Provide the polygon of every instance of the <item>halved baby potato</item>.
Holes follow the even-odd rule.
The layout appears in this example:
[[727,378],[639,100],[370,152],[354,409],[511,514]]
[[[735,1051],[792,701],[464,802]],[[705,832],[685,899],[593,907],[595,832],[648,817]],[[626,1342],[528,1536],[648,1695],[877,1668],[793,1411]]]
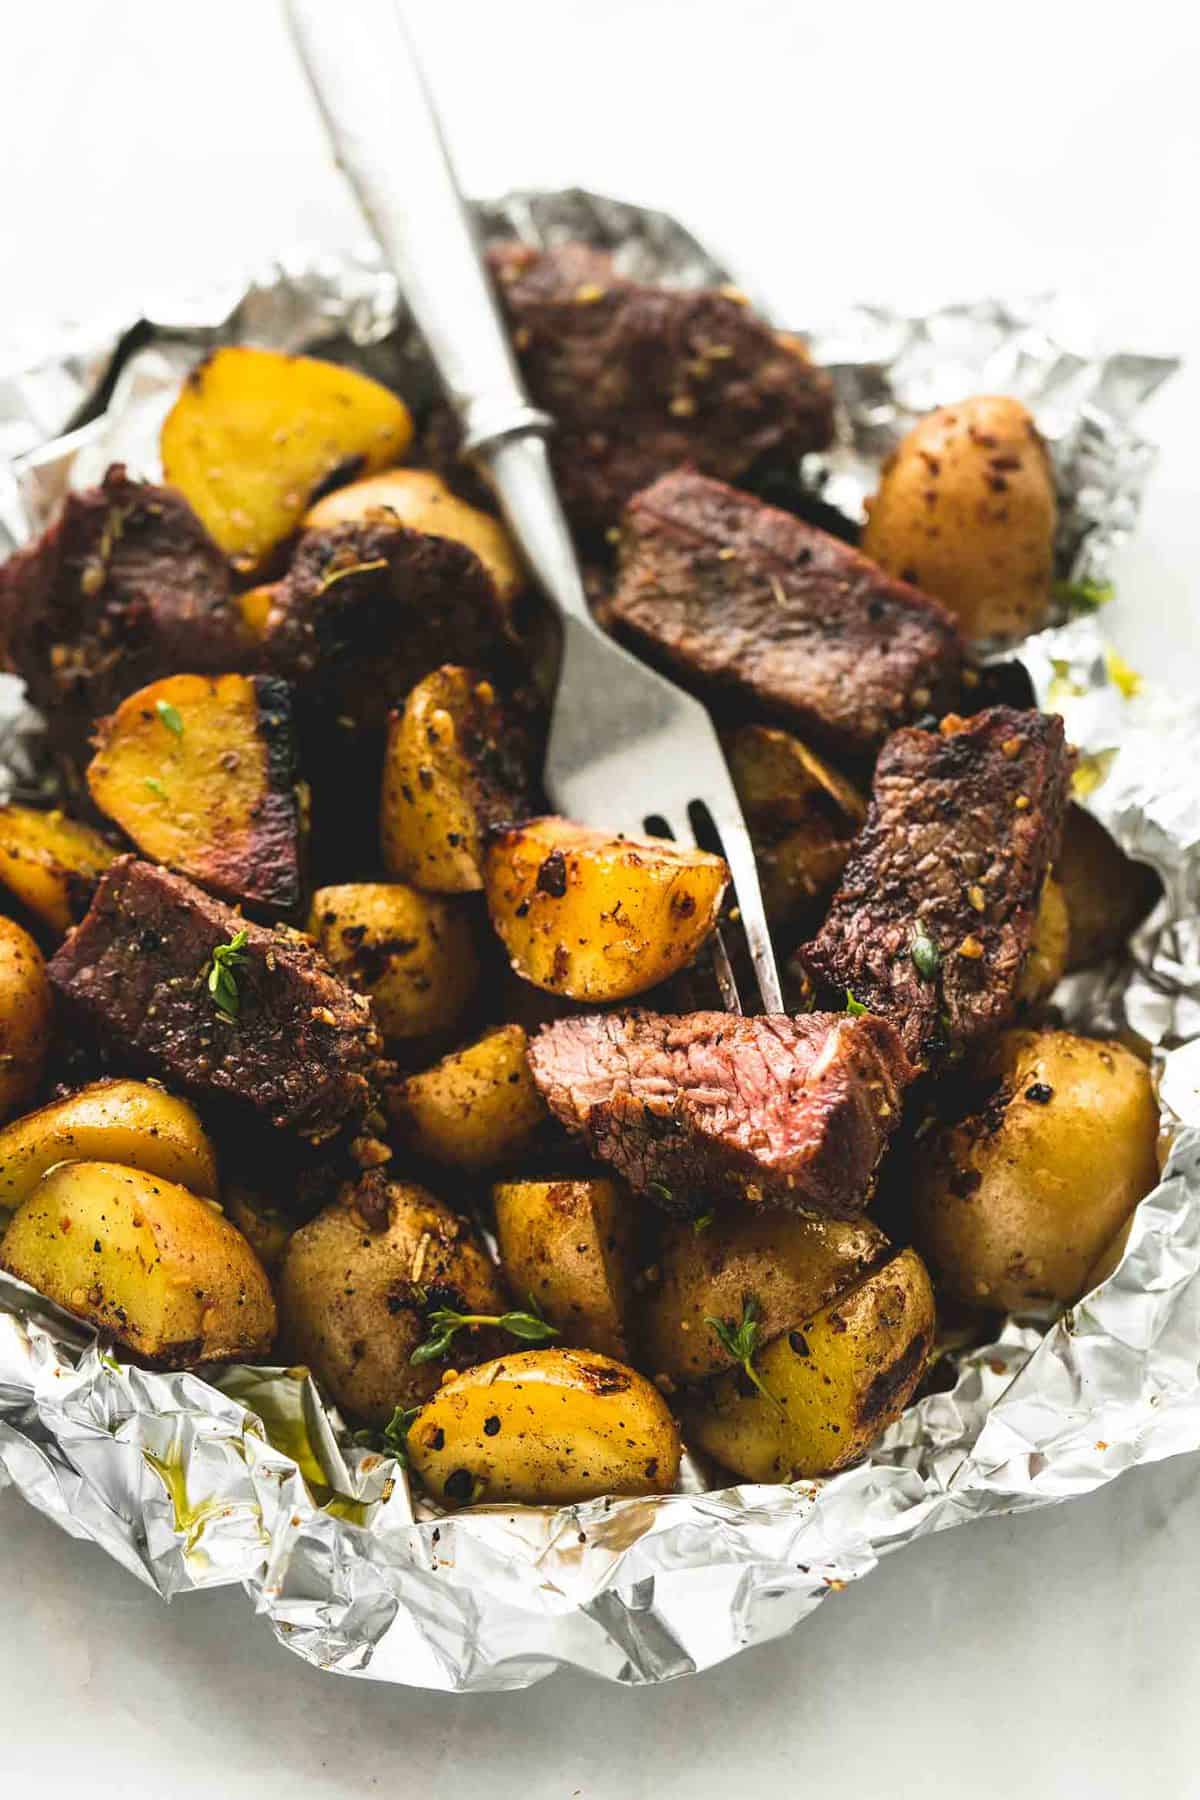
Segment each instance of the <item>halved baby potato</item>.
[[30,1101],[40,1081],[50,1043],[53,1012],[53,998],[44,960],[38,945],[23,928],[8,918],[0,917],[0,1118],[6,1117]]
[[213,538],[241,569],[254,569],[295,530],[322,489],[398,462],[411,441],[413,426],[408,408],[396,394],[361,373],[320,359],[251,346],[225,346],[214,351],[189,374],[161,429],[161,455],[165,480],[185,496]]
[[675,1484],[681,1452],[678,1430],[660,1393],[644,1376],[608,1357],[589,1351],[551,1348],[520,1352],[481,1365],[444,1383],[423,1407],[409,1429],[408,1462],[435,1498],[450,1506],[479,1503],[569,1504],[604,1495],[640,1495],[669,1492]]
[[98,749],[87,770],[87,783],[96,806],[122,828],[145,857],[178,871],[224,899],[281,913],[291,912],[301,898],[300,836],[290,690],[286,682],[266,676],[181,674],[155,682],[130,695],[97,729]]
[[217,1197],[217,1169],[214,1151],[192,1106],[155,1084],[123,1078],[100,1080],[11,1122],[0,1133],[0,1212],[18,1208],[49,1169],[64,1161],[114,1162],[186,1188],[200,1197]]
[[793,734],[774,727],[751,725],[734,730],[724,741],[730,770],[751,833],[766,911],[771,921],[784,924],[801,919],[814,903],[833,889],[845,865],[851,843],[866,818],[866,802],[853,785]]
[[49,1171],[11,1218],[0,1244],[0,1265],[68,1311],[107,1332],[140,1357],[166,1367],[189,1367],[202,1362],[256,1358],[269,1352],[275,1335],[275,1306],[267,1276],[247,1242],[214,1203],[154,1175],[105,1161],[66,1162]]
[[345,883],[319,889],[313,896],[309,928],[335,970],[358,991],[370,995],[374,1016],[386,1039],[396,1040],[421,1037],[449,1030],[457,1023],[478,985],[479,965],[471,916],[454,900],[423,894],[403,883]]
[[325,496],[309,509],[302,521],[303,529],[321,529],[383,513],[404,527],[429,535],[456,539],[477,555],[491,577],[501,601],[507,611],[524,583],[524,573],[512,540],[501,521],[460,499],[439,475],[429,469],[401,468],[356,480]]
[[553,1180],[524,1179],[495,1184],[492,1193],[501,1263],[512,1292],[530,1296],[558,1331],[563,1345],[590,1349],[626,1362],[630,1354],[628,1315],[636,1264],[636,1218],[629,1193],[613,1179],[597,1177]]
[[517,973],[534,985],[575,1000],[603,1002],[629,998],[668,978],[693,959],[715,926],[730,873],[722,858],[700,850],[682,848],[667,840],[624,838],[550,815],[493,836],[485,860],[485,890],[489,914]]
[[55,932],[64,933],[83,918],[100,877],[118,854],[95,829],[72,820],[58,810],[42,811],[21,805],[0,805],[0,880],[39,920]]
[[429,891],[449,893],[482,889],[483,841],[489,826],[514,823],[534,810],[533,745],[528,726],[496,693],[493,684],[474,671],[450,663],[432,672],[411,691],[403,707],[390,715],[381,797],[381,843],[386,870]]
[[386,1106],[392,1126],[408,1147],[432,1161],[469,1170],[488,1168],[520,1153],[549,1114],[534,1082],[526,1058],[527,1033],[517,1024],[500,1027],[427,1069],[389,1087]]
[[906,1249],[818,1312],[770,1341],[754,1356],[754,1370],[765,1394],[739,1369],[717,1378],[700,1391],[684,1416],[689,1439],[746,1481],[787,1481],[830,1473],[855,1460],[904,1409],[922,1377],[934,1339],[934,1301],[928,1275],[916,1251]]

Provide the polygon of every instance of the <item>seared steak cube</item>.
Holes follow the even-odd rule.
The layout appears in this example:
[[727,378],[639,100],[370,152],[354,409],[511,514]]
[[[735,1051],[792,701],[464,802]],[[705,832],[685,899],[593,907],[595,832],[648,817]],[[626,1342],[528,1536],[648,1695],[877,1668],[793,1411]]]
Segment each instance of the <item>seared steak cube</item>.
[[682,469],[663,477],[629,503],[622,528],[619,576],[610,611],[615,629],[651,658],[706,694],[730,696],[793,727],[823,746],[853,758],[873,754],[890,730],[954,702],[960,677],[961,645],[955,621],[937,602],[883,572],[847,545],[809,524],[711,479]]
[[825,1014],[749,1017],[709,1011],[674,1017],[646,1012],[569,1017],[544,1027],[528,1048],[535,1081],[555,1116],[641,1192],[668,1210],[695,1215],[722,1197],[853,1217],[866,1206],[888,1137],[900,1120],[903,1092],[913,1073],[895,1031],[882,1019]]
[[1044,879],[1057,853],[1073,764],[1060,717],[996,706],[965,720],[948,716],[937,731],[910,729],[894,734],[879,757],[867,821],[855,844],[821,932],[800,953],[819,993],[828,997],[848,991],[872,1012],[892,1021],[913,1060],[930,1063],[960,1053],[1003,1026],[1016,1009],[1018,984],[1030,946]]

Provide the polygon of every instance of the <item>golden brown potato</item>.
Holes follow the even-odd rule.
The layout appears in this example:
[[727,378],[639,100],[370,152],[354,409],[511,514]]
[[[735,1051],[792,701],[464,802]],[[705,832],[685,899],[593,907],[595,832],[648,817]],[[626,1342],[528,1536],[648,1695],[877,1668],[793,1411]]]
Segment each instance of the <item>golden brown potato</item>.
[[302,522],[304,529],[327,528],[350,521],[360,521],[380,513],[405,527],[432,536],[455,539],[475,553],[491,577],[503,605],[508,611],[524,583],[524,575],[514,544],[501,521],[459,499],[438,474],[428,469],[402,468],[358,480],[325,496],[309,509]]
[[142,1358],[169,1367],[260,1357],[270,1351],[275,1331],[275,1307],[267,1277],[241,1233],[224,1218],[216,1204],[156,1176],[108,1162],[82,1161],[61,1164],[46,1174],[12,1217],[0,1245],[0,1265],[62,1307],[107,1332]]
[[1016,639],[1045,625],[1051,603],[1057,506],[1050,460],[1031,414],[1017,399],[984,395],[941,408],[918,421],[885,464],[877,494],[869,502],[861,550],[890,573],[917,585],[953,611],[968,639]]
[[866,818],[866,804],[854,786],[792,734],[777,728],[753,725],[734,730],[724,741],[730,770],[751,833],[766,910],[771,923],[785,924],[799,920],[838,882],[852,841]]
[[519,1025],[505,1025],[440,1061],[437,1065],[391,1086],[387,1094],[388,1116],[399,1138],[410,1148],[432,1161],[469,1170],[483,1169],[515,1156],[525,1147],[549,1114],[532,1079],[526,1058],[527,1035]]
[[429,1312],[443,1305],[471,1314],[500,1315],[507,1305],[497,1276],[470,1224],[418,1186],[391,1181],[374,1171],[290,1237],[278,1280],[281,1341],[294,1360],[307,1364],[340,1407],[373,1425],[387,1425],[395,1409],[421,1403],[436,1389],[448,1367],[461,1368],[501,1347],[496,1332],[475,1327],[458,1333],[447,1355],[414,1365],[411,1354],[430,1336]]
[[17,1119],[0,1131],[0,1213],[18,1208],[49,1169],[61,1162],[78,1160],[119,1164],[183,1187],[203,1198],[217,1197],[217,1170],[214,1152],[194,1108],[156,1084],[123,1078],[99,1080]]
[[97,730],[97,752],[87,770],[87,783],[96,806],[121,827],[145,857],[178,871],[224,899],[283,913],[297,906],[301,890],[299,828],[290,691],[287,684],[274,678],[236,674],[205,676],[184,674],[158,681],[131,694]]
[[28,933],[13,921],[0,916],[0,1118],[6,1118],[27,1103],[36,1090],[42,1074],[49,1045],[53,1013],[52,995],[41,951]]
[[458,1022],[476,987],[479,968],[471,917],[454,900],[430,896],[401,883],[348,883],[320,889],[314,894],[309,928],[335,969],[352,987],[370,996],[376,1021],[387,1039],[398,1040],[445,1032]]
[[1035,1007],[1047,1000],[1066,971],[1070,925],[1063,890],[1053,875],[1048,875],[1045,880],[1034,925],[1034,933],[1018,983],[1018,999],[1024,1007]]
[[277,603],[277,583],[264,583],[237,594],[234,598],[241,617],[245,640],[250,648],[258,648],[265,641],[272,607]]
[[533,740],[527,725],[478,673],[452,664],[433,671],[411,691],[403,708],[390,715],[381,799],[381,836],[383,860],[387,871],[428,891],[449,893],[482,889],[483,839],[489,826],[516,822],[533,811]]
[[557,1328],[564,1345],[597,1351],[623,1361],[629,1360],[628,1313],[636,1260],[635,1216],[628,1192],[613,1179],[516,1180],[495,1185],[492,1192],[501,1263],[513,1294],[530,1296],[542,1314]]
[[224,1205],[227,1216],[248,1241],[261,1264],[272,1278],[277,1275],[294,1227],[292,1221],[266,1201],[262,1195],[238,1183],[231,1187],[225,1196]]
[[519,1352],[480,1366],[445,1383],[419,1413],[407,1434],[409,1463],[431,1493],[447,1505],[505,1502],[564,1505],[600,1496],[668,1492],[674,1486],[680,1458],[680,1435],[662,1397],[650,1382],[630,1368],[594,1352],[551,1348]]
[[1078,1299],[1090,1266],[1158,1177],[1157,1145],[1158,1114],[1147,1066],[1119,1044],[1086,1039],[1066,1032],[1014,1030],[1002,1035],[980,1073],[996,1085],[980,1111],[930,1132],[917,1146],[913,1179],[914,1238],[944,1293],[966,1304],[1011,1310],[1029,1302]]
[[739,1370],[720,1376],[699,1391],[684,1415],[689,1439],[747,1481],[785,1481],[830,1473],[859,1458],[878,1434],[902,1413],[922,1377],[935,1336],[934,1304],[928,1275],[918,1255],[908,1248],[811,1317],[766,1344],[752,1359],[763,1393]]
[[662,1280],[647,1292],[640,1324],[646,1366],[679,1382],[694,1382],[731,1367],[735,1359],[707,1321],[711,1318],[737,1323],[749,1298],[756,1302],[760,1342],[766,1342],[812,1315],[890,1254],[886,1236],[869,1220],[844,1221],[800,1213],[744,1210],[718,1216],[699,1232],[689,1222],[673,1222],[665,1227],[657,1261]]
[[721,858],[699,850],[682,849],[665,840],[623,838],[547,816],[493,837],[485,861],[485,888],[489,914],[517,973],[534,985],[572,999],[599,1002],[620,1000],[645,991],[690,963],[715,926],[730,872]]
[[70,819],[58,810],[44,812],[16,804],[0,807],[0,879],[35,916],[55,932],[64,933],[84,916],[100,876],[118,854],[95,830]]
[[1162,888],[1154,870],[1127,857],[1100,823],[1079,806],[1072,804],[1067,811],[1060,854],[1055,866],[1056,876],[1063,889],[1069,921],[1068,969],[1073,970],[1098,963],[1119,951],[1159,898]]

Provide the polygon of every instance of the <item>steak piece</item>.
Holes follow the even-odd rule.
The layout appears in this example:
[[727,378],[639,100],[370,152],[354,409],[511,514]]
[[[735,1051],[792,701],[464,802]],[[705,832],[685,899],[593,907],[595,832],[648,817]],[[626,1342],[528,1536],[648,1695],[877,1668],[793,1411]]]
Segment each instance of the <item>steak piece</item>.
[[495,246],[487,254],[531,399],[554,417],[557,427],[549,442],[559,492],[570,520],[580,530],[599,532],[616,523],[627,499],[666,470],[688,461],[725,479],[736,479],[762,458],[789,460],[830,443],[833,428],[832,381],[809,361],[798,340],[775,332],[740,299],[722,291],[670,289],[636,283],[617,274],[610,254],[575,242],[543,251],[512,243]]
[[[372,1081],[382,1044],[367,1001],[343,984],[308,939],[283,927],[268,929],[255,925],[184,878],[131,856],[122,856],[105,872],[85,919],[70,933],[48,966],[51,983],[70,1010],[93,1026],[105,1049],[200,1099],[233,1097],[277,1127],[293,1129],[315,1142],[331,1136],[344,1121],[361,1117],[374,1099]],[[220,1009],[208,985],[214,949],[243,933],[245,941],[231,968],[234,1016]]]
[[684,469],[664,476],[632,500],[625,514],[612,616],[616,628],[654,660],[708,694],[730,693],[836,752],[857,758],[872,754],[892,728],[950,705],[958,693],[962,648],[955,621],[937,602],[884,572],[838,539],[748,495]]
[[54,745],[76,763],[84,761],[93,725],[139,687],[174,672],[218,673],[247,668],[252,658],[232,594],[228,563],[184,498],[171,490],[129,479],[122,464],[110,467],[101,486],[68,495],[57,519],[36,541],[13,555],[0,569],[0,631],[10,666],[25,680],[31,700],[45,716]]
[[799,952],[820,996],[848,991],[872,1012],[892,1021],[914,1061],[934,1062],[960,1054],[1007,1023],[1016,1009],[1018,984],[1030,946],[1042,885],[1058,849],[1073,760],[1058,716],[996,706],[965,720],[949,715],[936,731],[909,729],[893,735],[878,759],[867,822],[852,847],[839,889],[819,934]]
[[865,1208],[886,1143],[900,1118],[903,1092],[913,1072],[893,1028],[879,1018],[821,1014],[744,1017],[714,1011],[673,1017],[646,1012],[569,1017],[543,1027],[527,1052],[535,1080],[555,1117],[570,1130],[586,1138],[595,1154],[666,1209],[688,1215],[725,1196],[851,1217]]

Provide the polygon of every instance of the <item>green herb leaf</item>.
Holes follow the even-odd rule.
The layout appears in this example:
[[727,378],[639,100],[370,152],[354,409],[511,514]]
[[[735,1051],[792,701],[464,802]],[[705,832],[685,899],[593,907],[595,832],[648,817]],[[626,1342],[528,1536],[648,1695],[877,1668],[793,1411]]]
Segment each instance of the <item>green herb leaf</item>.
[[386,558],[377,558],[367,561],[358,562],[338,567],[324,574],[317,587],[318,596],[322,595],[331,587],[337,583],[354,575],[387,568],[388,564]]
[[910,944],[910,955],[919,975],[926,980],[932,980],[937,974],[941,960],[938,948],[928,936],[918,928],[913,934]]
[[1111,582],[1099,582],[1087,579],[1074,580],[1056,580],[1053,587],[1054,600],[1073,614],[1094,612],[1111,601],[1116,590]]
[[647,1184],[649,1189],[659,1194],[665,1203],[670,1204],[673,1198],[671,1189],[663,1183],[658,1181],[651,1181]]
[[869,1008],[858,1001],[847,987],[846,992],[846,1002],[844,1010],[850,1017],[859,1017],[869,1014]]
[[745,1296],[741,1322],[736,1328],[727,1320],[706,1316],[705,1323],[711,1327],[729,1356],[740,1365],[749,1380],[767,1402],[781,1413],[783,1409],[776,1397],[769,1392],[753,1364],[753,1358],[759,1345],[760,1321],[760,1309],[755,1296]]
[[715,1217],[715,1212],[711,1210],[691,1220],[694,1234],[699,1235],[711,1226]]
[[163,725],[178,737],[182,737],[184,730],[183,720],[177,708],[170,702],[160,699],[156,703],[156,711]]
[[246,961],[244,949],[248,933],[242,928],[228,943],[215,946],[205,972],[208,989],[219,1011],[230,1019],[237,1019],[240,1009],[240,996],[235,973],[236,968]]
[[146,777],[144,780],[144,786],[161,799],[165,800],[167,797],[166,791],[161,781],[154,777]]
[[510,1311],[500,1315],[472,1315],[444,1307],[433,1310],[426,1320],[431,1329],[429,1337],[411,1353],[410,1362],[418,1365],[432,1361],[446,1354],[459,1330],[476,1326],[501,1328],[520,1341],[542,1343],[557,1337],[559,1332],[537,1312]]

